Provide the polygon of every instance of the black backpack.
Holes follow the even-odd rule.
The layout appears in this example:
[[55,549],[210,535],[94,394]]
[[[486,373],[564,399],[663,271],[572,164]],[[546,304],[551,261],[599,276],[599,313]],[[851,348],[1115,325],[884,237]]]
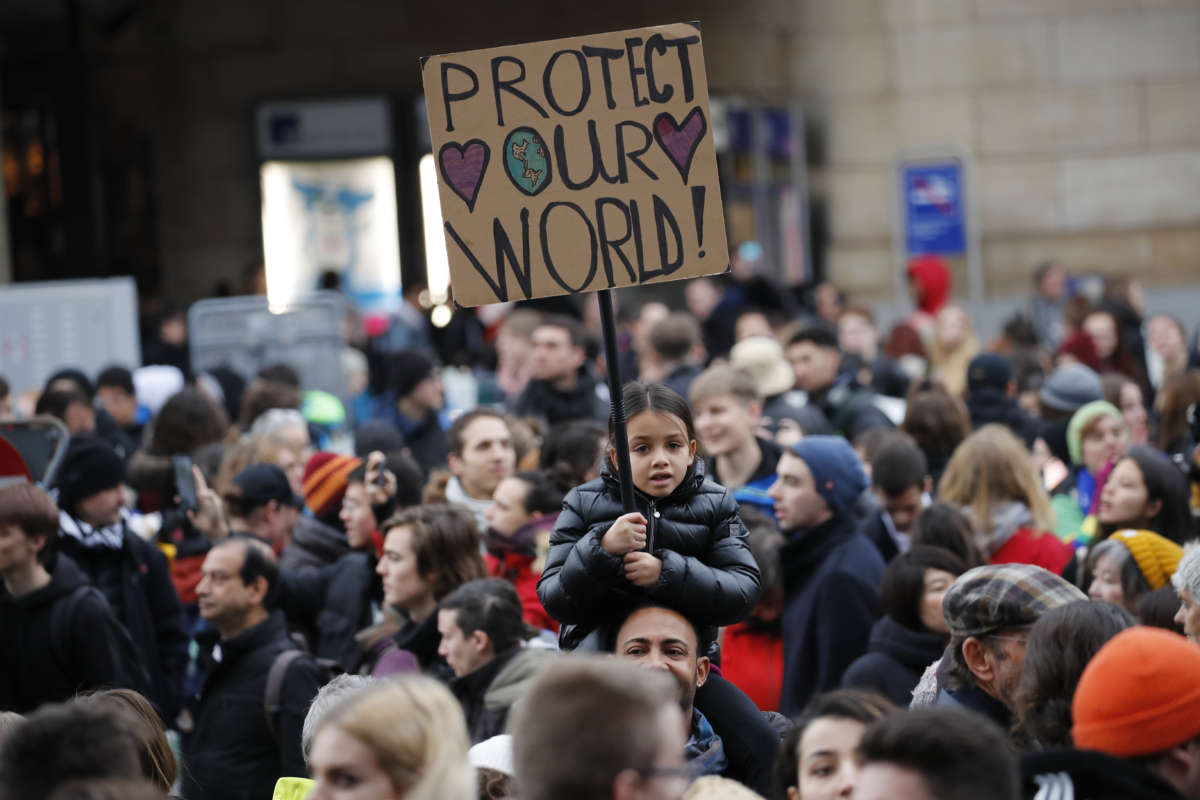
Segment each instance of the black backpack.
[[[81,605],[89,595],[96,595],[105,607],[111,609],[100,590],[89,584],[82,584],[73,589],[71,593],[55,602],[51,610],[50,627],[54,657],[60,668],[70,660],[61,648],[67,640],[71,624]],[[151,684],[149,675],[136,646],[126,628],[114,615],[111,620],[106,640],[115,651],[131,685],[122,688],[133,689],[149,699]]]
[[315,662],[322,686],[345,671],[336,660],[313,657],[306,647],[298,646],[280,652],[273,660],[268,672],[264,697],[264,710],[267,726],[273,740],[278,741],[276,718],[281,709],[281,699],[282,689],[288,668],[299,658],[307,658]]

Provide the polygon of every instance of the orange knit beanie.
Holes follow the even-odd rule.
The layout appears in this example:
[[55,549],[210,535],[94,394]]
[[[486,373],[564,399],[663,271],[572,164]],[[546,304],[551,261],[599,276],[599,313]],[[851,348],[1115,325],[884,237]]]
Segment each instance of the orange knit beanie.
[[1076,748],[1101,751],[1120,758],[1155,754],[1189,741],[1200,734],[1200,647],[1177,634],[1161,629],[1138,626],[1121,632],[1102,647],[1084,670],[1073,700],[1073,738]]

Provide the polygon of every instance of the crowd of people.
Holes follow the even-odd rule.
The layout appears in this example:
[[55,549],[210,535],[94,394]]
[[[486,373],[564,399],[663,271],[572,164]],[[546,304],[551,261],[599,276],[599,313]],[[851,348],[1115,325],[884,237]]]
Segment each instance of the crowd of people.
[[176,347],[170,364],[110,366],[93,377],[67,364],[34,393],[0,385],[0,415],[56,416],[71,437],[50,476],[0,479],[0,799],[268,800],[749,798],[903,800],[1200,797],[1200,418],[1200,348],[1181,320],[1145,314],[1135,281],[1079,282],[1051,263],[1036,270],[1033,303],[986,343],[951,299],[950,270],[936,258],[918,258],[908,270],[916,311],[884,334],[872,314],[825,284],[800,304],[739,264],[729,277],[688,281],[685,311],[651,301],[624,311],[619,368],[634,504],[623,499],[609,389],[587,304],[517,305],[470,316],[453,339],[438,338],[413,305],[383,325],[349,326],[341,398],[305,386],[295,365],[273,363],[246,377],[226,366],[193,371]]

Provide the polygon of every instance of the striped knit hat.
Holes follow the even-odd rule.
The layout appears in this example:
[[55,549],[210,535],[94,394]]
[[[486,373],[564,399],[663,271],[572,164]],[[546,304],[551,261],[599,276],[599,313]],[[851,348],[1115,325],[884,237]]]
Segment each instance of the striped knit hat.
[[312,455],[305,468],[302,487],[305,503],[315,516],[321,517],[338,508],[342,502],[347,486],[348,475],[363,463],[360,458],[327,452],[317,452]]

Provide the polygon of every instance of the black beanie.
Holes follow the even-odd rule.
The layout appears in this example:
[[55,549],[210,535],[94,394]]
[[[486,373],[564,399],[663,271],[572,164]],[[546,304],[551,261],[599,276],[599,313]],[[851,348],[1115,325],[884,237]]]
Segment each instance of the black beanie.
[[432,374],[435,366],[432,360],[418,351],[412,350],[402,350],[394,353],[391,360],[392,386],[397,398],[403,398],[413,391],[416,386]]
[[93,495],[121,484],[125,477],[125,464],[109,445],[92,436],[78,436],[70,439],[66,453],[57,474],[56,482],[59,492],[59,505],[68,511],[72,510],[77,502]]

